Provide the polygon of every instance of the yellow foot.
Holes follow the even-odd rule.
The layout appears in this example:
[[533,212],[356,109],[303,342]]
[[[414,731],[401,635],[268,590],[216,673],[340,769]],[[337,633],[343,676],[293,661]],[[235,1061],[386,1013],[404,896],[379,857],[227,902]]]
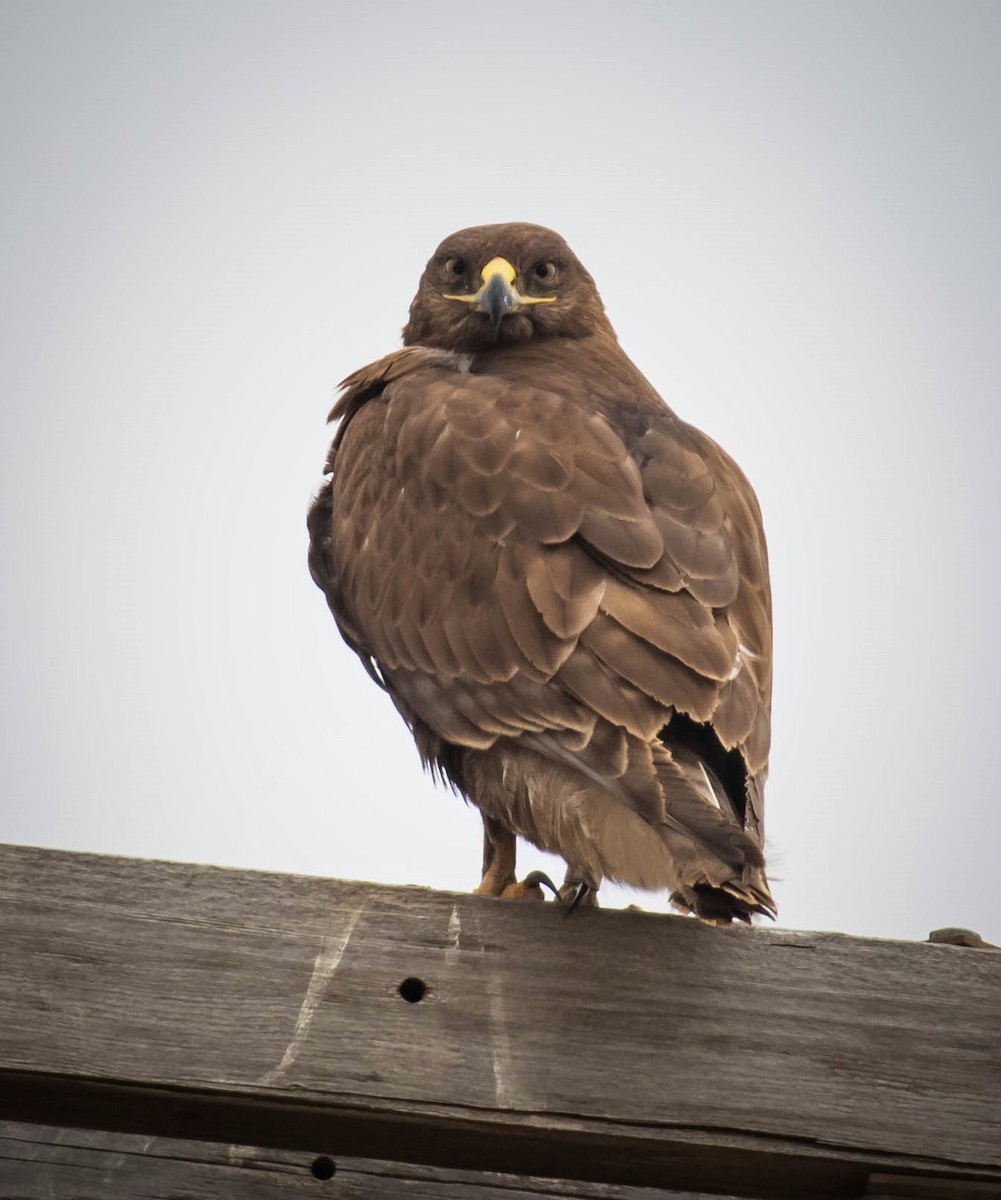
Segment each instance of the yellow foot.
[[540,871],[533,871],[520,882],[509,876],[505,879],[487,873],[472,894],[492,896],[511,899],[524,899],[541,901],[545,899],[542,889],[543,885],[547,887],[557,896],[557,889],[547,875]]
[[509,884],[500,895],[504,898],[544,901],[545,897],[542,888],[543,884],[549,888],[555,897],[558,893],[555,886],[546,874],[540,871],[533,871],[522,881]]

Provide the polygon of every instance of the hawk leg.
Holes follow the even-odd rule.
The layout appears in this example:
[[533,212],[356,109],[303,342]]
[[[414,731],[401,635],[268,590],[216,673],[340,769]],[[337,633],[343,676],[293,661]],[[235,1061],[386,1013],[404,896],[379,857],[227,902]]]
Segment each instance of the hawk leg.
[[597,896],[598,889],[595,885],[580,879],[577,873],[568,868],[563,884],[557,894],[557,899],[560,904],[567,906],[567,915],[579,907],[599,907]]
[[531,872],[523,881],[517,882],[515,874],[516,852],[516,837],[514,833],[500,824],[497,820],[483,814],[484,835],[483,870],[481,882],[474,890],[474,894],[522,899],[544,900],[541,884],[546,885],[556,895],[557,889],[542,871]]

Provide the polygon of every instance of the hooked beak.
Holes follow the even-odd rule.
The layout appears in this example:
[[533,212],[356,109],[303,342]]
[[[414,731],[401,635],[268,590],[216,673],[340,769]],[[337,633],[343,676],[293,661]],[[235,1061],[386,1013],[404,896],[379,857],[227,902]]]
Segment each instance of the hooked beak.
[[490,276],[477,295],[477,299],[481,309],[488,314],[494,327],[498,327],[503,317],[518,308],[519,298],[515,290],[499,271]]
[[489,316],[494,327],[498,328],[504,316],[526,305],[554,302],[555,297],[543,297],[521,296],[514,286],[517,270],[505,259],[497,257],[486,264],[481,273],[482,287],[474,294],[460,294],[446,295],[445,298],[472,304]]

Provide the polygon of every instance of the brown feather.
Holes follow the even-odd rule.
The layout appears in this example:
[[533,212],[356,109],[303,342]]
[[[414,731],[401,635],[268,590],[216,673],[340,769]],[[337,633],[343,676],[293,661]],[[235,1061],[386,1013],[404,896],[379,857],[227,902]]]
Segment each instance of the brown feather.
[[546,625],[559,638],[575,638],[592,622],[604,595],[608,583],[599,566],[579,546],[565,544],[559,547],[545,547],[530,556],[524,564],[524,577],[529,596]]
[[652,741],[670,718],[671,710],[655,701],[645,692],[614,673],[581,642],[561,666],[555,677],[560,685],[605,720],[646,741]]
[[610,579],[602,599],[601,610],[630,632],[704,676],[721,681],[728,678],[732,670],[736,647],[714,620],[713,611],[698,602],[687,592],[663,594],[628,586],[619,579]]
[[661,705],[680,709],[699,720],[707,719],[715,708],[717,689],[713,681],[689,669],[674,657],[660,652],[610,618],[600,614],[582,635],[581,642],[608,670],[626,680]]

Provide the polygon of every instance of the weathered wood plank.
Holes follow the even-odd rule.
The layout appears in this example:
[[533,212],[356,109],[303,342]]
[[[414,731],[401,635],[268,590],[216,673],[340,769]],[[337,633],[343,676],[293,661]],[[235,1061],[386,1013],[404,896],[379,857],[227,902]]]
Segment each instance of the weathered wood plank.
[[293,1196],[305,1200],[382,1200],[388,1196],[405,1195],[413,1200],[736,1200],[702,1193],[667,1191],[583,1182],[535,1179],[357,1159],[337,1159],[307,1153],[0,1122],[0,1196],[31,1200],[155,1200],[182,1195],[188,1200],[284,1200]]
[[[712,930],[684,918],[588,910],[567,919],[555,908],[400,888],[14,848],[0,853],[0,930],[5,964],[0,979],[0,1117],[298,1149],[325,1146],[334,1154],[552,1177],[780,1197],[860,1196],[872,1171],[1001,1182],[1001,1090],[1001,953],[768,930]],[[424,999],[407,1004],[398,988],[408,977],[425,982]]]
[[911,1176],[891,1176],[878,1173],[871,1176],[864,1200],[998,1200],[1001,1190],[997,1184],[965,1181],[954,1181],[946,1182]]

